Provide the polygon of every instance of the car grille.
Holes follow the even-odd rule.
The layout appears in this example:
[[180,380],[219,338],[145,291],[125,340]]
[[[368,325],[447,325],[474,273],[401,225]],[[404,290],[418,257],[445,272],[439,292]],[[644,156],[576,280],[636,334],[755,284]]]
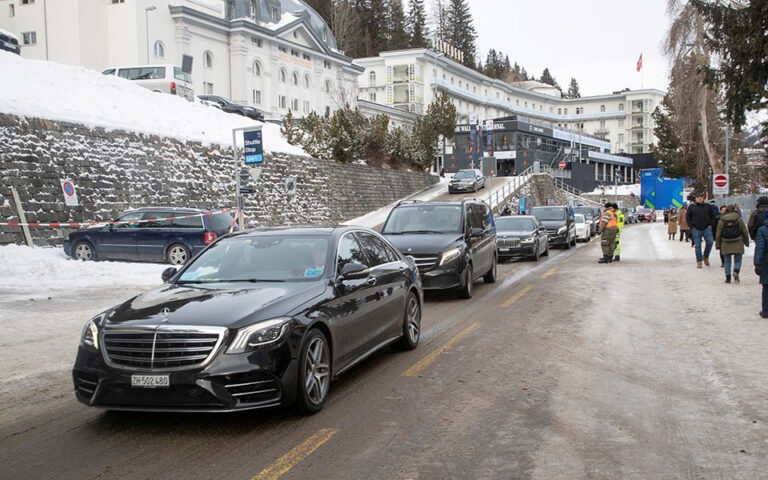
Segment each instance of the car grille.
[[196,385],[178,385],[167,388],[132,388],[128,386],[114,384],[106,387],[97,398],[96,403],[101,406],[129,406],[146,408],[157,407],[169,407],[221,408],[225,405],[212,394],[206,390]]
[[415,261],[417,267],[419,271],[425,271],[434,268],[437,262],[438,256],[432,255],[415,255],[411,254]]
[[497,246],[500,247],[506,248],[513,247],[518,247],[520,243],[520,239],[518,238],[497,238]]
[[215,379],[223,384],[228,393],[240,404],[260,403],[280,400],[280,389],[278,381],[270,375],[262,372],[253,372],[249,373],[230,375]]
[[108,363],[114,366],[136,369],[162,370],[166,371],[193,368],[201,366],[207,362],[222,340],[227,329],[212,327],[192,327],[160,326],[143,329],[109,329],[104,332],[103,338],[104,352]]

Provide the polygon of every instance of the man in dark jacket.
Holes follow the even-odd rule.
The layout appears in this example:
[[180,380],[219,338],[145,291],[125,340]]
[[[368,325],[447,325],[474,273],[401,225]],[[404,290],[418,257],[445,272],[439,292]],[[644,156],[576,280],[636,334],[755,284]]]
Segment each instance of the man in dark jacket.
[[756,205],[750,216],[747,226],[750,238],[754,241],[756,240],[758,229],[763,225],[763,221],[765,218],[765,212],[768,211],[768,197],[762,196],[757,199]]
[[[695,203],[688,208],[686,215],[686,219],[688,224],[691,229],[695,250],[697,264],[697,268],[702,268],[702,259],[706,266],[710,266],[709,259],[709,255],[712,249],[714,242],[714,237],[712,228],[715,218],[714,214],[710,205],[705,203],[703,193],[698,193],[695,197]],[[702,256],[701,243],[703,237],[706,243],[705,249]]]

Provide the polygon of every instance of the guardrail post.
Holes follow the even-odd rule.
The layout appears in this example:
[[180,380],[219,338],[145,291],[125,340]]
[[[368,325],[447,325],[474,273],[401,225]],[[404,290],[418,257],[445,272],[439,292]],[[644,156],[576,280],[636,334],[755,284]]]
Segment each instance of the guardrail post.
[[26,225],[27,221],[21,203],[20,198],[17,191],[15,187],[11,187],[12,195],[16,206],[20,221],[23,225],[22,224],[22,229],[27,245],[34,248],[34,245],[28,226]]

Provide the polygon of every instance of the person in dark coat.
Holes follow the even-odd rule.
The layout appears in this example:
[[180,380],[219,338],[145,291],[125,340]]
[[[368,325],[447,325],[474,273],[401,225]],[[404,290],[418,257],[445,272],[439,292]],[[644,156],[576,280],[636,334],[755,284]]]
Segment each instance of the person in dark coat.
[[762,196],[757,199],[755,208],[752,212],[748,221],[747,225],[750,237],[752,240],[756,240],[758,228],[762,226],[766,211],[768,211],[768,197]]
[[680,241],[690,241],[690,229],[687,223],[686,218],[688,204],[684,203],[677,216],[680,233]]
[[[705,266],[710,266],[709,256],[714,245],[714,236],[712,226],[715,220],[715,215],[710,204],[704,203],[704,193],[697,193],[695,196],[695,203],[689,207],[686,213],[686,220],[691,230],[694,245],[697,264],[697,268],[702,268],[702,260]],[[701,244],[703,238],[706,244],[703,254],[702,253]]]
[[[749,246],[749,237],[746,226],[741,217],[735,210],[734,204],[726,207],[718,223],[718,228],[715,241],[716,245],[724,259],[725,277],[725,283],[731,283],[732,275],[734,283],[740,283],[739,273],[741,268],[742,258],[745,248]],[[732,258],[733,260],[733,274],[731,274]]]
[[763,223],[757,230],[757,234],[755,244],[754,263],[755,273],[760,277],[759,281],[762,286],[762,308],[760,314],[761,318],[768,318],[768,224],[765,223],[768,219],[768,210],[762,215]]

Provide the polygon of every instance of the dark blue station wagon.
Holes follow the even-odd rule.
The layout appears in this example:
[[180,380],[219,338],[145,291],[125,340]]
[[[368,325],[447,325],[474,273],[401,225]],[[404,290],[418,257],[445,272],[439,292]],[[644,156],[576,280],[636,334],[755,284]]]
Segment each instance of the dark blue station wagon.
[[147,207],[128,211],[113,221],[118,222],[136,222],[97,226],[69,234],[63,243],[64,253],[79,260],[122,260],[156,262],[167,262],[174,265],[182,265],[221,235],[228,233],[235,220],[227,213],[218,213],[210,215],[163,220],[169,218],[208,213],[208,210],[166,207]]

